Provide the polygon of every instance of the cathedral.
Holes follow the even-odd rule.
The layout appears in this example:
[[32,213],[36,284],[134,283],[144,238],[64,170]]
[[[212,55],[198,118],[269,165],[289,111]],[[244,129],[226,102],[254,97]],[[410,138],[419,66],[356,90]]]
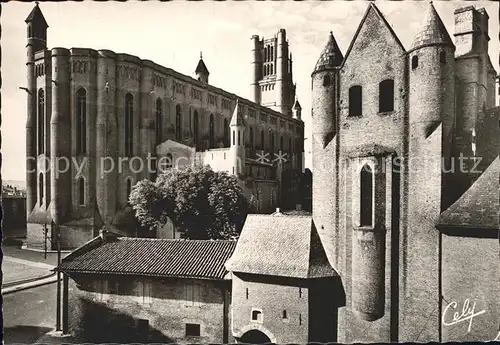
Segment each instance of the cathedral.
[[62,248],[75,248],[96,236],[103,227],[119,232],[133,231],[133,211],[127,202],[132,186],[140,180],[154,178],[159,169],[205,164],[217,171],[225,171],[238,177],[245,191],[255,199],[255,212],[271,213],[277,206],[295,208],[299,203],[298,188],[303,162],[304,123],[301,118],[301,106],[296,98],[292,72],[292,59],[285,30],[281,29],[274,37],[265,39],[255,35],[251,39],[252,67],[251,101],[209,84],[209,72],[201,55],[192,77],[135,56],[115,53],[109,50],[95,50],[83,48],[47,48],[47,23],[37,3],[27,19],[27,120],[26,131],[28,243],[43,243],[42,224],[52,223],[59,228]]

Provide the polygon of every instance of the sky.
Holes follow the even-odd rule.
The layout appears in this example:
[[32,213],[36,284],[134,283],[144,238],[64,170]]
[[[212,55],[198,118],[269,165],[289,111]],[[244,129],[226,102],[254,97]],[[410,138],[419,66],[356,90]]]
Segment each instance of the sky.
[[[138,1],[120,2],[56,2],[40,3],[40,7],[49,25],[47,43],[49,47],[108,49],[118,53],[125,53],[148,59],[187,75],[192,76],[202,50],[204,60],[210,72],[210,84],[249,99],[251,78],[251,36],[255,34],[271,38],[281,27],[286,29],[293,58],[293,74],[297,87],[297,95],[303,109],[302,117],[306,127],[306,167],[311,167],[311,72],[332,31],[344,55],[368,6],[368,1],[296,1],[187,2],[175,0],[171,2]],[[18,88],[26,86],[26,25],[24,21],[35,3],[9,2],[2,4],[2,103],[2,179],[23,181],[25,177],[25,148],[26,92]],[[404,46],[408,49],[424,18],[428,6],[428,1],[375,1],[377,6],[385,16]],[[454,29],[454,9],[471,5],[477,8],[485,7],[489,15],[490,56],[495,69],[499,72],[499,19],[498,2],[434,1],[434,5],[453,39]]]

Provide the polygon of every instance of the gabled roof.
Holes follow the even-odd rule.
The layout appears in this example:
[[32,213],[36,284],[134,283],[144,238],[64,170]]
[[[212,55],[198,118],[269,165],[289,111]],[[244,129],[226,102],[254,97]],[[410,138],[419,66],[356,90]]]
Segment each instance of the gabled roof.
[[314,73],[323,70],[337,67],[341,65],[343,60],[343,56],[333,35],[333,32],[330,32],[329,38],[327,43],[320,55],[320,56],[315,66]]
[[227,272],[223,265],[233,252],[237,241],[225,240],[214,241],[208,240],[179,240],[118,237],[108,233],[98,237],[78,248],[64,259],[56,269],[66,273],[97,274],[109,274],[143,276],[167,277],[220,280],[225,278]]
[[403,45],[396,34],[391,26],[387,21],[384,16],[381,12],[377,7],[374,2],[370,2],[370,3],[357,29],[355,34],[345,55],[343,60],[342,67],[344,65],[360,32],[363,27],[366,20],[370,12],[373,11],[382,22],[388,29],[391,34],[400,48],[404,51],[406,51]]
[[236,104],[233,113],[230,123],[230,126],[244,126],[245,122],[243,115],[240,111],[239,113],[239,104],[238,100],[236,100]]
[[318,234],[312,223],[312,216],[263,215],[248,215],[233,255],[226,264],[226,268],[231,272],[305,279],[338,276],[337,272],[330,266]]
[[459,199],[440,215],[439,222],[439,226],[456,227],[463,227],[471,229],[500,229],[500,225],[499,212],[500,208],[499,195],[500,158],[498,156],[475,182]]
[[28,16],[25,21],[27,23],[36,21],[42,23],[47,29],[48,27],[48,25],[38,4],[36,4],[36,5],[32,10]]
[[435,8],[431,2],[428,7],[427,14],[422,23],[420,29],[415,37],[412,45],[410,51],[423,47],[433,45],[445,45],[454,47],[453,42],[447,31],[445,26]]

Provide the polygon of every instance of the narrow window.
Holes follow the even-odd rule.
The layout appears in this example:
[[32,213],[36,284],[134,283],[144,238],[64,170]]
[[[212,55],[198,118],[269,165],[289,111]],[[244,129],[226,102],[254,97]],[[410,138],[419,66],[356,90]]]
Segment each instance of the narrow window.
[[86,106],[86,91],[84,88],[80,88],[77,92],[77,109],[76,113],[77,119],[76,118],[77,134],[77,143],[76,141],[77,149],[77,154],[86,154],[87,138],[87,130],[86,121],[87,117]]
[[238,140],[238,145],[241,145],[241,133],[239,129],[238,131],[238,138],[237,142]]
[[[230,140],[229,136],[230,128],[229,123],[227,119],[224,119],[224,146],[227,147],[230,145]],[[233,146],[234,144],[234,131],[233,133]]]
[[271,56],[271,61],[274,61],[274,47],[272,46],[270,46]]
[[200,325],[198,324],[193,324],[187,323],[186,326],[186,336],[200,336]]
[[299,316],[299,325],[302,325],[302,318],[300,313]]
[[267,56],[268,50],[267,45],[264,49],[264,60],[267,61],[268,60],[267,58],[268,54]]
[[83,177],[79,178],[78,186],[79,192],[78,190],[79,200],[79,204],[80,206],[84,206],[85,204],[85,181]]
[[175,136],[176,134],[176,140],[180,141],[182,138],[182,120],[181,107],[182,106],[178,105],[176,107],[176,131]]
[[302,298],[302,288],[299,288],[299,298]]
[[250,147],[253,149],[254,145],[253,128],[253,127],[250,127],[249,132]]
[[168,153],[166,156],[166,168],[169,169],[173,167],[173,157],[171,153]]
[[270,145],[270,150],[272,156],[274,153],[275,146],[274,139],[274,133],[272,131],[269,133]]
[[235,132],[233,129],[232,134],[232,144],[235,145]]
[[331,82],[331,79],[329,75],[325,75],[323,79],[323,86],[330,86]]
[[132,189],[132,181],[131,179],[127,179],[126,186],[127,203],[128,204],[130,196]]
[[284,149],[284,139],[282,135],[280,138],[280,149],[283,153]]
[[160,98],[158,98],[156,102],[156,120],[155,124],[156,126],[155,130],[156,136],[156,145],[160,144],[162,142],[163,138],[163,119],[162,102]]
[[198,125],[199,120],[198,117],[198,113],[199,112],[195,111],[193,117],[193,135],[195,144],[199,143],[198,142],[198,134],[199,128],[198,130],[199,123]]
[[289,138],[288,143],[288,149],[290,153],[293,151],[292,148],[292,140],[293,139]]
[[361,169],[360,182],[361,195],[360,210],[360,226],[372,226],[373,190],[373,174],[370,165],[366,165]]
[[273,65],[270,65],[270,71],[271,69],[270,73],[272,76],[273,72],[274,74]]
[[283,309],[282,316],[283,319],[287,319],[287,312],[288,311],[284,310]]
[[43,174],[41,172],[39,175],[39,200],[41,206],[43,204],[44,190]]
[[445,64],[446,62],[446,53],[443,51],[441,51],[439,56],[440,62],[440,63]]
[[247,287],[246,289],[246,299],[248,299],[249,295],[249,291]]
[[214,136],[215,138],[214,131],[214,115],[212,114],[210,115],[209,124],[209,147],[212,148],[213,148],[214,144]]
[[125,156],[132,156],[133,134],[133,97],[131,93],[127,93],[125,100]]
[[45,115],[45,107],[44,90],[40,89],[38,93],[38,154],[43,154],[44,152],[44,143]]
[[350,87],[349,92],[349,116],[353,117],[357,117],[362,116],[362,87],[358,85]]
[[264,150],[265,146],[265,137],[264,130],[262,130],[261,133],[261,150]]
[[412,57],[412,63],[411,61],[412,70],[416,69],[418,66],[418,55],[417,57],[416,55]]
[[379,85],[379,112],[386,112],[394,110],[394,81],[390,79],[382,81]]

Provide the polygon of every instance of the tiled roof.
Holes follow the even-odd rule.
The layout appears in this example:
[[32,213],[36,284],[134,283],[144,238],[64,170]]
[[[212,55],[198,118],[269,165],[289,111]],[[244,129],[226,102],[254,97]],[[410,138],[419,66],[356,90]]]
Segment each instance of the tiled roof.
[[318,60],[315,67],[314,72],[330,68],[334,68],[341,65],[343,58],[342,54],[334,37],[332,32],[330,32],[329,39]]
[[439,226],[464,227],[472,229],[488,228],[486,229],[500,229],[499,209],[500,211],[499,192],[500,160],[498,156],[468,190],[453,204],[441,214],[439,221]]
[[431,2],[430,3],[426,17],[422,23],[421,27],[414,40],[410,51],[424,46],[439,44],[443,45],[454,46],[454,45],[442,21],[434,7]]
[[103,237],[99,237],[79,248],[62,260],[59,270],[70,273],[107,274],[136,275],[147,276],[189,278],[206,279],[222,279],[228,273],[223,265],[232,254],[236,245],[236,241],[224,240],[215,241],[205,240],[175,240],[119,237],[107,235]]
[[312,226],[312,218],[308,216],[258,215],[248,215],[233,255],[226,264],[228,271],[262,275],[287,277],[303,279],[338,276],[329,263],[317,232]]

